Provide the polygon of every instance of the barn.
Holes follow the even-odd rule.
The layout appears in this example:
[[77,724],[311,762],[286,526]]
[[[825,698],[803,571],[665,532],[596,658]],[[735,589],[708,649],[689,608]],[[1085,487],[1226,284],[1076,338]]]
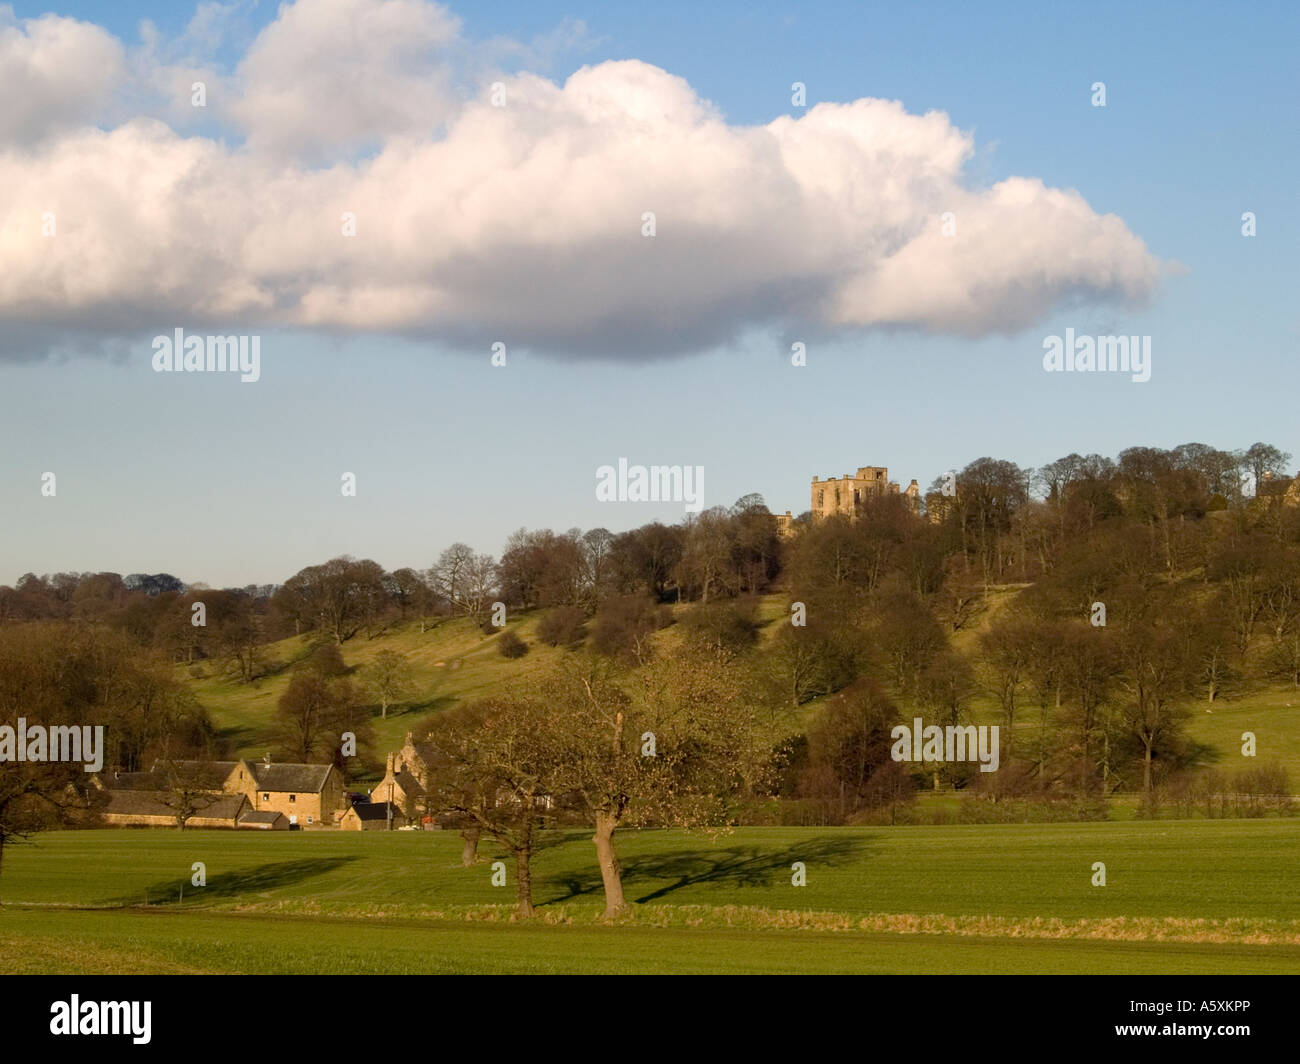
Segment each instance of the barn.
[[[110,826],[178,827],[176,808],[177,801],[172,792],[152,790],[107,790],[105,804],[100,811],[103,823]],[[213,795],[211,800],[186,820],[185,828],[236,828],[241,815],[248,809],[248,801],[245,795]]]
[[274,810],[258,810],[248,809],[239,818],[237,824],[239,828],[262,830],[289,830],[291,826],[289,820],[284,814]]
[[354,831],[395,830],[406,825],[407,819],[396,805],[387,802],[355,803],[343,816],[340,822],[341,829]]

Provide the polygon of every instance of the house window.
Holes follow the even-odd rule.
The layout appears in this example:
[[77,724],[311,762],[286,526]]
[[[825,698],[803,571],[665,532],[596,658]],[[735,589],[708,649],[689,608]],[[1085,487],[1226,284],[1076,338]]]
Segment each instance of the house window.
[[290,793],[289,798],[289,802],[293,804],[296,800],[296,795]]
[[306,820],[309,825],[314,823],[313,815],[308,814]]
[[269,801],[270,797],[270,793],[264,793],[263,796],[263,800],[265,801]]

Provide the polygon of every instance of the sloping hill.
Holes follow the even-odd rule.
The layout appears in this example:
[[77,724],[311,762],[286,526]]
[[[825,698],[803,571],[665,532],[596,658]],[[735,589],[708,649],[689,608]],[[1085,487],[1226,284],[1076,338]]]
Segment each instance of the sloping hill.
[[[568,651],[547,646],[537,639],[537,627],[548,611],[540,610],[510,616],[507,627],[527,643],[530,651],[521,659],[505,659],[498,650],[499,633],[487,635],[465,618],[440,620],[422,633],[417,621],[398,622],[371,640],[360,634],[341,646],[342,657],[358,681],[359,671],[385,649],[401,653],[411,661],[415,691],[408,701],[390,708],[387,719],[380,719],[378,703],[373,706],[376,756],[400,746],[406,733],[436,713],[468,699],[485,696],[505,684],[526,682],[553,667]],[[1254,764],[1241,756],[1241,735],[1246,730],[1257,734],[1258,762],[1280,761],[1291,775],[1293,789],[1300,788],[1300,689],[1277,687],[1229,700],[1192,703],[1189,736],[1218,752],[1217,767],[1234,770]],[[237,756],[259,757],[273,748],[276,704],[288,685],[293,666],[311,655],[317,636],[284,639],[265,648],[271,672],[246,685],[213,662],[202,662],[197,679],[179,667]],[[978,634],[1013,601],[1020,588],[996,588],[987,609],[972,625],[953,636],[953,646],[966,655],[976,654]],[[790,613],[786,595],[767,595],[760,602],[757,618],[761,624],[756,655],[760,658]],[[1035,742],[1039,724],[1037,708],[1027,696],[1017,722],[1018,742]],[[969,707],[975,723],[997,723],[1000,719],[995,699],[979,691]],[[671,655],[683,636],[675,625],[655,634],[658,653]],[[817,711],[821,700],[802,706],[797,718],[805,722]],[[687,605],[673,608],[678,616],[694,607]]]
[[[387,718],[382,720],[377,702],[373,707],[377,754],[400,747],[405,734],[433,713],[467,699],[482,696],[507,681],[523,681],[546,670],[565,651],[547,646],[536,639],[536,627],[544,613],[538,612],[509,619],[506,627],[529,645],[529,654],[511,661],[498,653],[499,632],[487,635],[465,618],[441,620],[422,633],[417,621],[399,622],[370,640],[359,634],[339,648],[355,682],[362,680],[360,670],[386,649],[405,655],[412,665],[414,694],[402,704],[390,707]],[[284,639],[265,647],[269,673],[245,684],[213,662],[204,662],[189,678],[190,685],[237,756],[259,757],[275,747],[274,732],[277,703],[289,684],[294,665],[308,658],[319,639],[314,635]]]

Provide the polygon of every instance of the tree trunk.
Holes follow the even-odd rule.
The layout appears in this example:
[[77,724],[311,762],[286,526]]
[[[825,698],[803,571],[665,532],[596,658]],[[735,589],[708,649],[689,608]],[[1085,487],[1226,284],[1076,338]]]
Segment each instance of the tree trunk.
[[1149,796],[1152,790],[1152,741],[1144,740],[1143,784],[1144,792]]
[[481,830],[475,827],[466,829],[460,833],[464,842],[462,852],[462,866],[471,867],[477,860],[477,850],[481,835]]
[[531,894],[531,873],[530,868],[531,846],[518,848],[515,852],[517,875],[517,913],[523,917],[531,917],[535,915]]
[[603,918],[609,919],[617,916],[626,909],[626,905],[621,877],[621,868],[612,841],[612,835],[617,826],[617,820],[613,815],[606,813],[598,813],[595,818],[595,832],[592,838],[595,844],[604,887],[606,904]]

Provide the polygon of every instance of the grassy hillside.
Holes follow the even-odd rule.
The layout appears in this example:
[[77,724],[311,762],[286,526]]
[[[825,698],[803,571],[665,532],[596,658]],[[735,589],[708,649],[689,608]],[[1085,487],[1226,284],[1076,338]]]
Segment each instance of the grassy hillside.
[[[529,644],[529,653],[516,661],[503,658],[497,650],[498,634],[488,636],[464,618],[442,620],[421,634],[418,621],[399,622],[371,640],[359,634],[340,648],[347,666],[358,671],[385,649],[407,655],[413,667],[415,693],[406,704],[390,708],[388,720],[380,720],[378,706],[373,707],[377,756],[400,745],[405,734],[430,716],[461,701],[488,694],[505,682],[526,682],[555,664],[567,651],[541,644],[535,631],[546,610],[511,616],[507,626]],[[1240,754],[1242,731],[1254,731],[1258,740],[1258,761],[1279,760],[1290,772],[1294,791],[1300,792],[1300,689],[1280,687],[1230,700],[1193,704],[1188,735],[1216,751],[1218,768],[1236,769],[1249,764]],[[215,662],[200,664],[205,676],[188,682],[238,756],[259,757],[272,748],[275,706],[288,684],[292,666],[310,654],[314,642],[306,637],[294,637],[269,645],[266,656],[273,671],[247,685],[224,673]],[[954,647],[972,653],[980,631],[1013,600],[1018,588],[997,589],[978,623],[954,635]],[[760,601],[760,653],[789,613],[785,597],[771,594]],[[1038,712],[1028,698],[1016,727],[1020,748],[1032,749],[1038,735]],[[978,695],[971,706],[975,723],[998,723],[998,708],[991,696]],[[681,633],[671,626],[655,636],[660,652],[671,655]],[[804,719],[816,712],[816,703],[801,708]]]
[[[429,715],[462,701],[487,694],[505,681],[523,681],[546,670],[564,652],[536,641],[536,628],[542,613],[509,619],[507,627],[530,645],[528,655],[509,661],[497,649],[499,633],[488,636],[464,618],[444,620],[421,632],[417,621],[400,622],[370,640],[359,634],[340,648],[345,662],[353,671],[353,680],[361,681],[360,670],[385,649],[402,654],[412,662],[414,693],[407,703],[389,709],[388,719],[380,719],[378,704],[373,707],[378,756],[400,746],[405,735]],[[293,637],[268,645],[265,654],[272,671],[248,684],[223,672],[216,663],[203,663],[204,678],[189,679],[192,688],[238,756],[259,757],[274,746],[274,719],[278,700],[288,686],[293,666],[309,656],[315,643],[310,637]]]
[[[1300,972],[1300,873],[1293,858],[1300,832],[1294,821],[1239,821],[854,829],[742,829],[716,838],[665,831],[630,833],[618,838],[633,914],[624,926],[597,927],[601,889],[588,832],[548,832],[535,864],[535,893],[542,919],[524,927],[507,921],[514,885],[490,886],[492,848],[484,846],[484,864],[461,868],[458,838],[449,833],[298,833],[115,831],[53,833],[7,851],[0,916],[0,971],[99,971],[356,972],[465,971]],[[791,886],[789,865],[798,860],[807,866],[807,887]],[[192,862],[206,863],[207,887],[190,886]],[[1107,863],[1107,887],[1090,885],[1094,861]]]
[[[390,708],[387,719],[380,719],[378,704],[373,707],[377,752],[399,748],[405,735],[433,714],[465,700],[487,695],[507,683],[526,683],[555,665],[568,651],[540,643],[535,630],[547,611],[541,610],[509,616],[506,628],[528,643],[529,653],[515,660],[503,658],[497,649],[499,633],[486,635],[466,618],[443,619],[421,632],[418,620],[400,621],[370,640],[361,634],[342,644],[341,653],[355,680],[361,680],[361,669],[386,649],[405,655],[412,665],[414,693],[405,704]],[[294,665],[308,658],[315,644],[316,636],[287,638],[264,648],[269,673],[245,684],[215,662],[200,663],[201,678],[193,678],[189,667],[177,666],[237,756],[260,757],[274,746],[274,719],[278,699],[287,688]],[[758,607],[762,641],[772,638],[775,621],[787,615],[787,602],[779,596],[766,596]],[[656,635],[660,652],[670,655],[681,636],[672,626]]]

